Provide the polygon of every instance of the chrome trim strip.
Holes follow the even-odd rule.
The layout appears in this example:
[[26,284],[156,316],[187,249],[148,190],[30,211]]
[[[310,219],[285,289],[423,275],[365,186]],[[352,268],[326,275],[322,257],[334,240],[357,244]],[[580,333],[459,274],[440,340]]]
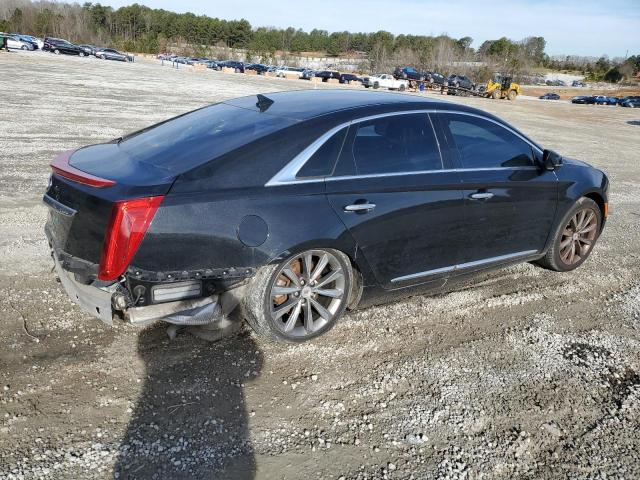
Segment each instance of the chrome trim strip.
[[[447,173],[485,171],[501,171],[506,170],[510,171],[529,170],[538,170],[538,167],[530,166],[524,166],[522,167],[505,167],[487,168],[465,169],[449,169],[424,171],[404,172],[397,172],[374,174],[344,176],[328,177],[319,179],[315,179],[312,181],[327,181],[348,180],[362,178],[377,178],[390,177],[404,175],[413,175],[428,174]],[[308,180],[300,180],[297,182],[304,182]]]
[[533,255],[539,252],[536,250],[528,250],[489,258],[441,268],[412,274],[395,278],[390,281],[394,283],[444,273],[461,270],[503,261]]
[[[326,180],[364,178],[430,173],[472,171],[538,169],[534,166],[520,167],[503,167],[489,168],[436,170],[412,172],[395,172],[387,174],[359,175],[336,177],[326,177],[302,179],[297,179],[296,174],[316,151],[338,131],[353,124],[392,116],[414,114],[447,113],[473,116],[493,123],[507,130],[520,138],[541,154],[542,150],[530,140],[507,126],[488,117],[471,112],[466,112],[451,110],[422,109],[418,110],[397,111],[363,117],[345,122],[333,128],[326,132],[307,147],[287,164],[266,183],[265,187],[306,183],[322,182]],[[427,116],[435,134],[435,129],[431,118]],[[436,135],[439,151],[440,146]]]

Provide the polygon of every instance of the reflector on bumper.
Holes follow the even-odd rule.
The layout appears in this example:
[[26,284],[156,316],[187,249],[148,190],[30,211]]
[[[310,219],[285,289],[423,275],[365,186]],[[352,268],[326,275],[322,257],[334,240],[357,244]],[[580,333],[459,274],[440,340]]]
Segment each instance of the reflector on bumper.
[[200,281],[184,281],[186,282],[181,282],[164,285],[157,285],[152,287],[152,299],[154,303],[158,303],[196,297],[200,296],[202,291],[202,286]]

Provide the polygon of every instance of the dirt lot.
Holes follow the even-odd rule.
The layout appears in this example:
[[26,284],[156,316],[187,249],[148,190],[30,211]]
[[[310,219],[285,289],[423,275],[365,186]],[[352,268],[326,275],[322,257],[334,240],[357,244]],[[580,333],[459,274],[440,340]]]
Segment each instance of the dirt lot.
[[453,99],[497,113],[545,145],[603,168],[611,179],[610,220],[590,260],[576,272],[559,275],[528,264],[489,274],[466,288],[436,297],[418,297],[349,314],[330,334],[304,346],[274,346],[263,343],[248,331],[214,344],[183,335],[169,342],[161,325],[141,331],[124,324],[109,328],[81,313],[65,296],[53,275],[42,230],[47,210],[39,203],[49,175],[48,161],[61,150],[109,139],[176,114],[229,97],[293,88],[308,88],[310,83],[209,72],[177,71],[150,61],[125,64],[26,52],[0,55],[3,86],[0,93],[0,300],[3,336],[0,342],[0,478],[324,478],[639,478],[640,474],[640,112],[629,108],[585,106],[520,99],[514,102],[479,99]]

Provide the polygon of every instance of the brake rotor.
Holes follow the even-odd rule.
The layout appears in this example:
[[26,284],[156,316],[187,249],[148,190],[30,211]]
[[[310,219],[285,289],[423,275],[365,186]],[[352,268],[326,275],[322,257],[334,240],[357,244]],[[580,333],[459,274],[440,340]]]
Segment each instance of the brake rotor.
[[[288,287],[291,283],[291,281],[286,275],[282,274],[276,279],[276,285],[282,287]],[[290,264],[290,268],[296,275],[300,275],[302,270],[302,263],[300,259],[297,259],[296,261]],[[278,295],[273,297],[273,301],[276,306],[278,306],[282,304],[288,299],[289,295]]]

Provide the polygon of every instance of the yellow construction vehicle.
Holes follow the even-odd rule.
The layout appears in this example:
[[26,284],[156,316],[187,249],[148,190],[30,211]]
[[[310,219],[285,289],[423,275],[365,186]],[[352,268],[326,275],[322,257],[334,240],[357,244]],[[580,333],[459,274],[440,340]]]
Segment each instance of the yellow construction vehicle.
[[484,95],[489,98],[498,99],[498,98],[502,99],[506,98],[510,100],[514,100],[522,93],[519,84],[512,82],[512,77],[503,75],[496,73],[487,83]]

